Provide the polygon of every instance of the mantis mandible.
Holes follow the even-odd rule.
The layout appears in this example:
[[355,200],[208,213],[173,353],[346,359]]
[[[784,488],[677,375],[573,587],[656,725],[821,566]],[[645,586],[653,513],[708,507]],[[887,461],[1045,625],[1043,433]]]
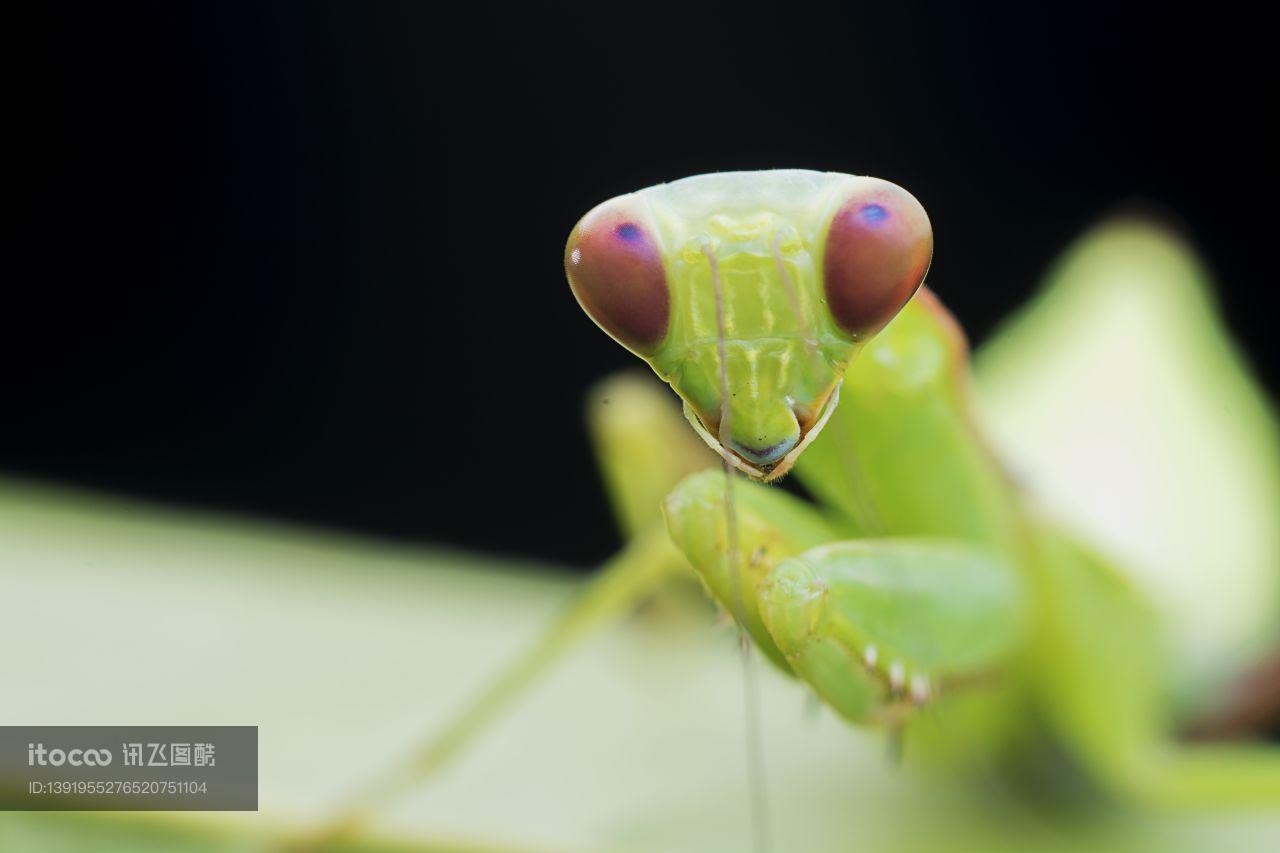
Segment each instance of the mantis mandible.
[[[967,345],[958,324],[923,282],[932,254],[932,228],[921,204],[901,187],[879,179],[796,170],[707,174],[621,196],[597,206],[572,230],[564,258],[576,300],[603,330],[646,362],[679,396],[690,430],[678,423],[652,384],[625,377],[606,385],[611,406],[593,409],[593,425],[610,497],[629,542],[550,629],[450,726],[368,790],[338,826],[348,828],[390,796],[438,771],[569,648],[689,567],[770,662],[851,723],[901,730],[929,712],[946,721],[947,732],[920,726],[920,749],[927,754],[964,744],[964,759],[998,771],[1016,761],[1020,774],[1047,772],[1066,752],[1091,787],[1112,798],[1156,804],[1280,802],[1280,762],[1274,750],[1176,745],[1162,709],[1149,607],[1103,557],[1031,510],[984,440],[970,408]],[[793,470],[818,505],[767,485]],[[723,459],[723,472],[698,453],[694,433]]]

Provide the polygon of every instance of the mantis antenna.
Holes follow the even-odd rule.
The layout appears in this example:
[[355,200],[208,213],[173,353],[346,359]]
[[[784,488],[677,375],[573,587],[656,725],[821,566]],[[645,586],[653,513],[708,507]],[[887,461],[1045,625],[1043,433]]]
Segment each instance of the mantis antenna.
[[[750,811],[754,848],[761,853],[767,853],[771,846],[771,822],[760,715],[760,693],[756,676],[752,644],[745,630],[736,621],[739,652],[742,665],[745,735],[748,766],[748,782],[752,807]],[[741,579],[741,558],[734,488],[735,469],[730,456],[722,455],[725,490],[725,513],[731,594],[737,613],[745,609]],[[731,398],[728,369],[723,283],[715,256],[710,247],[704,245],[703,250],[708,262],[715,296],[719,379],[721,399],[727,401]],[[732,414],[729,406],[724,405],[718,437],[722,446],[728,446],[732,432]],[[797,312],[797,322],[801,320],[793,293],[791,303]]]

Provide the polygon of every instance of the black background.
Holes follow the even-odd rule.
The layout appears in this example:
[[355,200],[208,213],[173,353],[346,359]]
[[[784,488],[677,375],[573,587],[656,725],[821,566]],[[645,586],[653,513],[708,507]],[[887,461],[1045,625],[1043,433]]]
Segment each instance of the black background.
[[932,281],[977,341],[1029,294],[1057,251],[1098,217],[1127,205],[1161,210],[1190,234],[1218,276],[1226,315],[1271,390],[1278,381],[1272,302],[1273,181],[1275,88],[1265,28],[1215,3],[1184,12],[1172,7],[878,3],[732,5],[673,8],[634,2],[551,8],[416,3],[64,6],[10,28],[9,163],[20,189],[2,349],[7,400],[0,421],[0,470],[145,497],[589,565],[616,544],[580,423],[581,395],[590,381],[634,361],[581,315],[561,277],[562,243],[579,214],[611,195],[702,171],[789,166],[875,174],[908,186],[928,207],[937,233]]

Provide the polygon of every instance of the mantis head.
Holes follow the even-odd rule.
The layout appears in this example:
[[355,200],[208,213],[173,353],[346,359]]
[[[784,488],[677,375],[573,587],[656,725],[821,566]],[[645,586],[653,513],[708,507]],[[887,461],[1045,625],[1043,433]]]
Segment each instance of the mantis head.
[[804,447],[818,434],[836,404],[844,371],[859,349],[897,314],[922,283],[932,255],[932,231],[924,208],[906,190],[880,179],[799,170],[705,174],[614,198],[592,209],[575,227],[566,246],[565,264],[570,285],[581,306],[602,329],[649,364],[682,398],[688,419],[698,433],[731,464],[752,477],[770,481],[785,474]]

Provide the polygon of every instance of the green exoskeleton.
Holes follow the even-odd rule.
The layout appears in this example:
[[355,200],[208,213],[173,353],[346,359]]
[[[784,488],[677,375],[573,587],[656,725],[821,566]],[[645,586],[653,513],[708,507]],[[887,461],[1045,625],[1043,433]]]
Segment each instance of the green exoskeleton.
[[[677,485],[662,502],[669,533],[719,604],[743,627],[766,657],[851,722],[901,726],[936,702],[952,739],[994,766],[1016,755],[1021,772],[1039,767],[1027,743],[1043,738],[1068,753],[1099,789],[1147,801],[1280,799],[1280,760],[1274,752],[1171,748],[1165,734],[1152,613],[1121,576],[1089,548],[1033,513],[981,435],[970,408],[967,345],[957,323],[929,290],[920,290],[933,247],[929,221],[919,203],[904,190],[877,179],[789,170],[700,176],[610,200],[586,215],[570,238],[565,266],[579,302],[604,330],[643,359],[676,391],[696,432],[734,467],[755,480],[770,481],[792,467],[821,507],[749,481],[727,491],[718,472],[696,474]],[[1082,684],[1092,703],[1078,703]]]
[[[576,297],[601,328],[641,357],[679,394],[693,429],[734,468],[754,479],[774,481],[801,460],[835,413],[847,370],[910,299],[924,279],[932,253],[931,225],[921,205],[903,189],[879,179],[789,170],[700,176],[608,201],[585,216],[568,241],[566,266]],[[1023,620],[1020,582],[994,530],[990,538],[916,524],[891,526],[852,481],[842,488],[847,499],[863,504],[862,529],[824,518],[778,493],[746,490],[734,501],[717,474],[684,482],[663,503],[672,536],[715,596],[776,665],[805,679],[821,697],[852,721],[900,720],[912,705],[926,702],[939,682],[975,678],[1007,660],[1016,648]],[[937,308],[935,322],[917,322],[908,342],[927,347],[935,334],[935,368],[954,346],[937,303],[920,302]],[[922,467],[938,450],[911,446],[915,468],[896,474],[928,492],[949,471]],[[895,357],[897,376],[908,366],[917,382],[931,365],[906,363],[918,353],[879,347],[874,358]],[[867,473],[858,464],[827,458],[822,470],[842,468],[853,482]],[[858,458],[861,441],[844,434],[840,451]],[[891,436],[903,432],[901,422],[884,425]],[[928,507],[902,507],[915,515],[927,515]],[[875,539],[840,540],[859,532]]]
[[[565,255],[567,277],[581,306],[606,332],[645,361],[680,398],[688,425],[682,424],[654,383],[629,376],[607,382],[599,393],[611,404],[589,408],[608,490],[629,543],[597,576],[560,620],[456,720],[366,794],[369,807],[440,768],[567,649],[689,567],[767,659],[851,723],[919,731],[920,752],[947,751],[952,768],[974,762],[1032,784],[1069,766],[1082,786],[1108,797],[1146,803],[1280,803],[1280,757],[1275,750],[1175,745],[1159,679],[1152,610],[1127,581],[1090,547],[1035,513],[984,439],[971,408],[967,345],[957,323],[923,282],[932,256],[932,231],[923,207],[906,191],[883,180],[796,170],[703,175],[611,199],[588,213],[571,233]],[[815,502],[766,485],[793,470]],[[721,457],[722,465],[696,443],[695,433]]]

